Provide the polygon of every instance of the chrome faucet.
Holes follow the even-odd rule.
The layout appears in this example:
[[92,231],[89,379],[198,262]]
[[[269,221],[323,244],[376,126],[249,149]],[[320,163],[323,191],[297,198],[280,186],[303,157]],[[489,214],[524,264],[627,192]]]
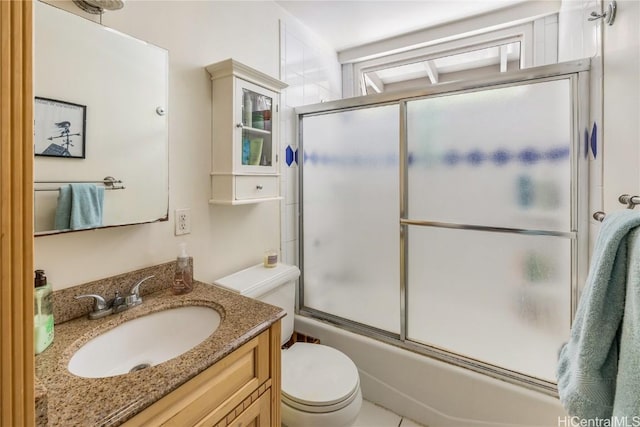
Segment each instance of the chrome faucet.
[[114,313],[119,313],[142,303],[142,299],[139,293],[140,285],[147,280],[156,276],[152,275],[142,279],[131,288],[129,295],[123,297],[116,291],[114,299],[108,302],[101,296],[96,294],[79,295],[74,297],[76,299],[88,298],[90,297],[94,299],[94,304],[92,310],[88,315],[89,319],[98,319]]

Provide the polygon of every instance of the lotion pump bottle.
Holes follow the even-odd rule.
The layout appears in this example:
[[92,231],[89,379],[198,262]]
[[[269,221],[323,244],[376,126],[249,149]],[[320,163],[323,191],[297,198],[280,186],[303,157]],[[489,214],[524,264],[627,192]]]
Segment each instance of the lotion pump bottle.
[[52,286],[48,284],[47,279],[43,270],[35,270],[34,291],[34,344],[35,354],[38,354],[45,350],[53,341],[54,335],[54,323],[52,297]]
[[191,292],[193,288],[193,273],[186,250],[186,243],[181,243],[179,246],[179,253],[176,262],[174,278],[172,286],[172,290],[175,295],[184,294]]

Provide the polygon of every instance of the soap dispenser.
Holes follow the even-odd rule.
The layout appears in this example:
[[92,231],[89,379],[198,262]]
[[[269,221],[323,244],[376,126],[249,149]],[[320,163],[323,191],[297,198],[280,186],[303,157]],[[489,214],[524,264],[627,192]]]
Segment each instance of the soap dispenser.
[[34,291],[34,344],[35,354],[38,354],[45,350],[52,342],[54,338],[54,323],[52,297],[52,286],[47,282],[47,278],[43,270],[35,270]]
[[184,294],[191,292],[193,288],[193,273],[186,250],[186,243],[181,243],[179,246],[179,253],[176,262],[174,278],[172,286],[172,290],[175,295]]

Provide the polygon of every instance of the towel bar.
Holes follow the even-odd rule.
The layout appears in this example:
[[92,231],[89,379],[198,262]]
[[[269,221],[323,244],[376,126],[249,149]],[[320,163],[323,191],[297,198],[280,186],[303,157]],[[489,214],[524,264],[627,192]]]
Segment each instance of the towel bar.
[[620,203],[627,205],[628,208],[633,209],[636,205],[640,204],[640,197],[638,196],[631,196],[627,194],[622,194],[624,195],[620,195],[618,199]]
[[[102,180],[98,181],[70,181],[66,180],[54,181],[34,181],[34,184],[54,184],[77,183],[90,183],[101,184],[105,186],[105,190],[116,190],[125,189],[126,187],[122,185],[114,185],[116,184],[120,184],[123,182],[120,180],[116,180],[114,177],[108,176]],[[58,191],[59,187],[55,188],[34,189],[34,191]]]
[[[640,196],[631,196],[627,194],[623,194],[619,196],[618,201],[622,204],[626,205],[628,209],[634,209],[635,205],[640,204]],[[591,216],[596,220],[602,222],[606,215],[603,211],[597,211]]]

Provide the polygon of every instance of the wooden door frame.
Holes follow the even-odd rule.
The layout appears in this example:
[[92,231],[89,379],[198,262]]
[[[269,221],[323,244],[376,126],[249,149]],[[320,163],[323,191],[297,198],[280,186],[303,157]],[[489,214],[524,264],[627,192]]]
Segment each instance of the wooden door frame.
[[33,7],[32,0],[0,1],[0,332],[0,426],[34,426],[34,416],[33,269],[33,43]]

